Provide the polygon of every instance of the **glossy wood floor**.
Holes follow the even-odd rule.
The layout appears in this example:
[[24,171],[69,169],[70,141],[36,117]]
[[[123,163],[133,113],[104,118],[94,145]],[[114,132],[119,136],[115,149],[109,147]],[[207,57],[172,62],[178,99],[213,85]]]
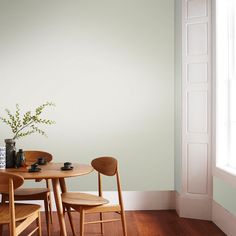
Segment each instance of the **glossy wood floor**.
[[[207,221],[179,218],[174,210],[163,211],[127,211],[126,213],[128,236],[226,236],[214,223]],[[105,232],[104,236],[122,236],[122,230],[120,222],[114,222],[105,224]],[[101,235],[99,225],[86,225],[85,228],[85,236],[97,236]],[[56,213],[53,213],[52,236],[60,236],[59,227]],[[79,213],[73,213],[74,224],[77,226],[76,230],[79,236]],[[46,231],[44,214],[42,213],[43,236],[46,235]],[[68,219],[66,217],[66,223],[68,230],[68,236],[72,235],[69,225]],[[98,219],[98,215],[90,214],[92,215],[88,215],[87,219]],[[8,235],[6,227],[4,227],[5,231],[4,235]],[[21,235],[27,235],[27,232]]]

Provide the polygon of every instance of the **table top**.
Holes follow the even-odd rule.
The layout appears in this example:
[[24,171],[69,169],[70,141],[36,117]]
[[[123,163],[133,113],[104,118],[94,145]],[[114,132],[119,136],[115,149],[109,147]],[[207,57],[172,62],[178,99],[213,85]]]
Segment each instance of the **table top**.
[[88,174],[93,171],[93,167],[89,165],[83,164],[72,163],[73,169],[69,170],[61,170],[61,168],[65,164],[61,163],[55,163],[51,162],[44,165],[38,165],[41,169],[41,171],[37,172],[28,172],[28,169],[24,167],[16,168],[9,168],[1,170],[0,171],[3,172],[13,173],[21,175],[24,179],[48,179],[61,178],[65,178],[79,176]]

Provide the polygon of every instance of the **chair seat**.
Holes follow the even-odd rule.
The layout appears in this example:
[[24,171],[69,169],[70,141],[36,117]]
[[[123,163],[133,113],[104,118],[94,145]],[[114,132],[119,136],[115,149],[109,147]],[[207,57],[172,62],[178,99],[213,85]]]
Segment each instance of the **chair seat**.
[[[27,196],[38,195],[45,195],[43,194],[48,193],[51,191],[47,188],[19,188],[21,189],[17,189],[14,191],[14,195],[17,196],[25,196],[29,197]],[[3,194],[7,195],[9,194],[4,192]]]
[[15,196],[24,196],[39,195],[44,194],[49,192],[51,191],[47,188],[18,188],[20,189],[16,189],[14,193]]
[[[44,200],[50,192],[51,191],[47,188],[19,188],[21,189],[16,189],[14,193],[15,199],[16,200]],[[8,193],[3,193],[4,195],[5,200],[8,200]]]
[[66,193],[62,193],[62,201],[64,204],[75,205],[92,206],[96,206],[100,205],[107,204],[110,202],[106,199],[105,198],[90,194],[80,193],[73,192],[73,193],[68,192]]
[[[19,221],[24,219],[28,217],[37,211],[39,211],[40,207],[41,207],[40,205],[30,204],[15,204],[15,217],[16,221]],[[9,206],[8,204],[2,204],[4,205],[0,205],[0,224],[6,224],[10,223]]]

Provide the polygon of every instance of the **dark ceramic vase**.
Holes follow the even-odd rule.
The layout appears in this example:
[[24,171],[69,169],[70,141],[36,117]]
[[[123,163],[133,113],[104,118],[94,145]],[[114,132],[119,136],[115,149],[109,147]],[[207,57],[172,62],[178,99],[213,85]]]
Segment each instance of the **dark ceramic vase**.
[[15,167],[15,159],[16,151],[15,144],[15,140],[11,139],[5,139],[6,149],[6,168],[11,168]]
[[26,166],[25,165],[25,160],[24,153],[22,149],[18,149],[20,150],[16,153],[15,162],[15,167],[17,168]]

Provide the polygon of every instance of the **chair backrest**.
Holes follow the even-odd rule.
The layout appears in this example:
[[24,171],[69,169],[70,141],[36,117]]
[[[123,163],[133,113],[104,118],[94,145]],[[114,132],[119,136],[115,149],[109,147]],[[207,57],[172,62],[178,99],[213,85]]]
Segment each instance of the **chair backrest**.
[[53,155],[47,152],[41,151],[30,150],[26,150],[25,152],[24,150],[24,154],[26,162],[26,163],[31,164],[29,163],[34,163],[39,159],[37,158],[41,157],[45,158],[47,162],[48,162],[52,161],[53,157],[51,156]]
[[104,175],[111,176],[115,175],[117,172],[118,163],[116,159],[112,157],[100,157],[93,160],[92,160],[91,164],[94,169],[100,173]]
[[10,179],[13,183],[13,189],[15,189],[19,187],[23,184],[24,180],[20,175],[18,175],[11,173],[0,172],[0,192],[9,192],[10,184]]
[[99,196],[101,196],[103,195],[102,190],[102,181],[101,174],[108,176],[112,176],[116,175],[117,188],[118,194],[119,203],[122,209],[123,209],[122,191],[121,186],[118,169],[118,162],[115,158],[111,157],[99,157],[91,161],[92,168],[93,167],[98,173],[98,192]]
[[14,189],[15,189],[21,186],[24,182],[24,181],[23,177],[20,176],[15,174],[9,173],[0,172],[0,192],[8,192],[9,194],[9,206],[10,224],[10,235],[14,235],[13,234],[15,226],[15,213],[14,196]]

